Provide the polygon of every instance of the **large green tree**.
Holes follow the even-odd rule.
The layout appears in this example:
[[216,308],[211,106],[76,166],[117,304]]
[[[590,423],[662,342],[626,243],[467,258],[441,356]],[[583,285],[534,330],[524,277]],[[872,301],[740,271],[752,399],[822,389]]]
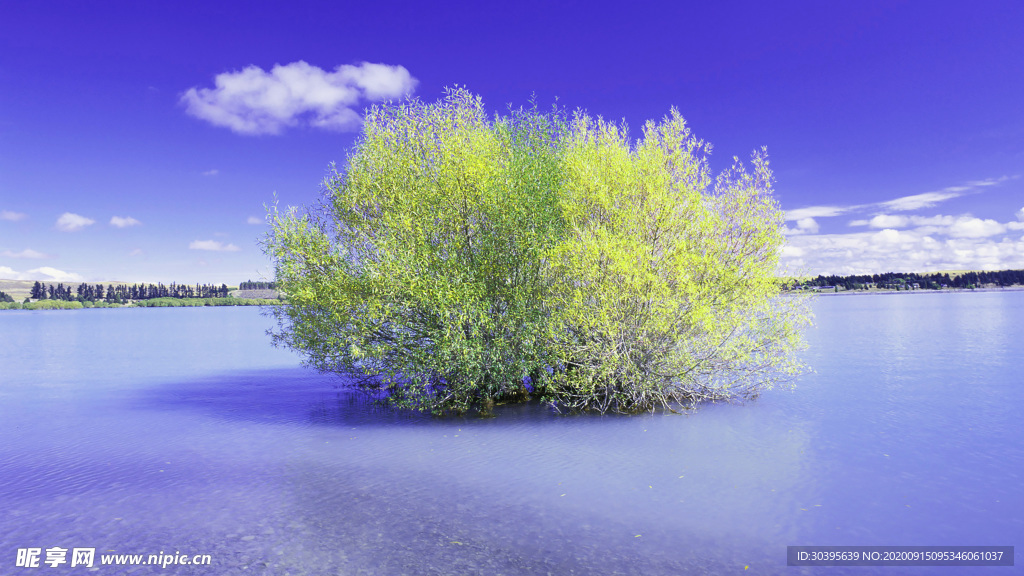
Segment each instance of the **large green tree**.
[[739,163],[715,180],[709,174],[704,143],[694,139],[676,111],[660,123],[647,123],[641,140],[633,144],[623,128],[583,114],[541,113],[533,108],[490,118],[478,97],[454,89],[441,101],[380,105],[368,111],[363,132],[342,171],[333,170],[325,182],[323,203],[303,212],[271,208],[272,231],[264,242],[287,304],[277,308],[276,342],[300,350],[312,366],[352,377],[353,384],[399,406],[439,412],[466,410],[536,395],[563,407],[631,412],[667,405],[753,393],[799,370],[793,355],[806,315],[798,300],[781,297],[774,273],[783,240],[781,215],[771,196],[771,173],[764,153],[754,154],[751,172]]

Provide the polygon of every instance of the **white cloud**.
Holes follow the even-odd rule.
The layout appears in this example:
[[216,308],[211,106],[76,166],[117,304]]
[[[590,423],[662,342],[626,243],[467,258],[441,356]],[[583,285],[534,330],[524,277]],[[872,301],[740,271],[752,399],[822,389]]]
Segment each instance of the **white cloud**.
[[141,222],[131,217],[125,217],[113,216],[110,221],[110,225],[120,228],[135,226],[141,225]]
[[85,278],[76,273],[67,272],[50,267],[42,267],[30,270],[22,274],[26,279],[49,280],[63,282],[69,281],[78,282],[83,282]]
[[819,224],[813,219],[815,218],[808,217],[797,220],[797,228],[802,231],[808,233],[812,234],[816,234],[819,229]]
[[987,219],[982,219],[968,216],[964,216],[957,219],[949,228],[948,234],[955,238],[981,238],[1001,234],[1006,231],[1006,227],[995,220]]
[[910,216],[910,222],[916,226],[951,226],[956,220],[953,216],[943,215],[937,215],[929,217],[917,216]]
[[880,203],[881,207],[889,210],[898,211],[911,211],[923,208],[931,207],[943,201],[960,196],[963,193],[955,191],[948,192],[930,192],[902,197],[889,201]]
[[403,67],[363,62],[358,65],[341,65],[331,73],[302,61],[282,65],[276,65],[268,72],[256,66],[249,66],[240,71],[217,74],[214,80],[215,88],[191,88],[182,95],[181,101],[191,115],[242,134],[275,134],[305,118],[311,126],[337,130],[354,130],[360,126],[361,118],[355,108],[363,100],[375,101],[402,98],[412,93],[418,81]]
[[3,252],[2,255],[9,258],[42,259],[49,258],[52,256],[27,248],[17,253],[15,253],[9,250]]
[[212,169],[202,172],[202,175],[207,176],[215,176],[219,174],[219,170],[217,169]]
[[50,267],[43,267],[37,268],[23,272],[18,272],[8,267],[0,267],[0,278],[12,280],[36,280],[50,282],[84,282],[84,278],[79,274],[67,272]]
[[247,218],[247,223],[251,225],[256,225],[263,224],[265,223],[265,219],[259,217],[251,216]]
[[0,220],[13,221],[18,221],[27,218],[27,214],[10,211],[4,210],[0,212]]
[[79,230],[87,226],[92,225],[95,221],[86,217],[72,213],[66,212],[59,217],[56,223],[57,228],[62,231],[70,232]]
[[788,235],[807,234],[816,234],[819,229],[819,225],[813,218],[807,217],[808,218],[803,218],[797,221],[795,228],[786,227],[783,232]]
[[133,257],[142,255],[145,252],[140,248],[136,248],[131,251],[128,255]]
[[857,207],[820,206],[809,207],[786,211],[785,214],[785,219],[789,221],[798,221],[807,218],[829,217],[836,216],[855,208]]
[[794,246],[787,245],[782,248],[781,252],[782,258],[797,258],[801,257],[805,255],[805,250],[802,248]]
[[[815,206],[786,211],[785,216],[786,221],[798,221],[805,218],[831,217],[854,211],[867,210],[873,208],[897,212],[911,211],[934,206],[939,203],[963,195],[976,189],[997,185],[1007,180],[1017,178],[1005,176],[1000,178],[992,178],[969,182],[964,185],[947,187],[941,190],[906,196],[887,201],[863,205],[839,206]],[[870,226],[876,228],[903,227],[907,225],[906,221],[893,220],[902,217],[889,215],[882,213],[870,220],[864,219],[856,219],[849,222],[849,226]],[[1024,207],[1018,214],[1019,219],[1024,220]],[[787,231],[791,234],[798,234],[801,232]]]
[[901,233],[894,229],[885,229],[871,235],[871,243],[877,245],[892,245],[913,240],[905,233],[901,237]]
[[889,228],[901,228],[906,227],[910,221],[906,216],[880,214],[872,218],[868,221],[868,225],[872,228],[880,229]]
[[1024,207],[1023,207],[1018,211],[1016,212],[1016,216],[1019,220],[1024,221]]
[[[919,229],[907,230],[886,229],[876,232],[863,232],[844,234],[806,235],[791,237],[781,256],[785,273],[837,274],[868,274],[895,271],[915,271],[920,272],[955,269],[991,270],[1024,268],[1024,237],[1017,238],[992,236],[957,237],[931,235]],[[958,219],[964,231],[974,231],[973,225],[984,231],[989,224],[971,224],[968,218]]]
[[990,178],[982,180],[971,181],[964,185],[947,187],[940,190],[902,197],[890,201],[879,203],[882,208],[895,211],[911,211],[919,209],[932,207],[941,202],[961,196],[977,188],[982,188],[997,185],[1012,178],[1006,176],[998,178]]
[[233,244],[225,244],[219,241],[211,240],[196,240],[189,244],[189,249],[211,251],[224,251],[229,252],[240,251],[239,247]]

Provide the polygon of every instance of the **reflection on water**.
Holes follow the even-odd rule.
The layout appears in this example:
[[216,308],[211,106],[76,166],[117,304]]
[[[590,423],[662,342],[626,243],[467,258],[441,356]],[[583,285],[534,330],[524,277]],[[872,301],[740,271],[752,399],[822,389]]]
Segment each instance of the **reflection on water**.
[[[172,552],[212,554],[213,569],[139,567],[138,574],[715,574],[726,573],[811,574],[785,565],[785,545],[1013,545],[1023,533],[1019,419],[1012,412],[1024,399],[1017,376],[1024,350],[1024,293],[820,298],[807,358],[817,371],[802,378],[795,391],[772,391],[747,404],[707,406],[691,415],[559,416],[539,405],[500,406],[497,419],[433,418],[382,409],[338,388],[338,379],[302,369],[292,354],[270,348],[263,333],[270,323],[251,308],[59,311],[3,314],[0,318],[0,440],[0,563],[12,567],[18,547],[89,547],[138,554]],[[956,569],[917,568],[915,573],[955,573]],[[862,575],[867,569],[833,569],[829,573]],[[115,574],[126,569],[103,566],[99,574]]]

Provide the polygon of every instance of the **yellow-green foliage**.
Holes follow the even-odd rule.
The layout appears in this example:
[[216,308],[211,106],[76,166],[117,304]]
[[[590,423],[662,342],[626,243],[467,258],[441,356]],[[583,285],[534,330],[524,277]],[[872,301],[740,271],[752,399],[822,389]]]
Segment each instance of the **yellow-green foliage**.
[[779,298],[779,282],[774,275],[784,237],[782,216],[771,196],[772,178],[765,151],[754,154],[750,173],[739,162],[712,183],[703,143],[693,137],[675,109],[661,123],[647,122],[640,141],[632,145],[624,128],[580,114],[573,119],[564,162],[565,171],[560,205],[571,232],[548,253],[559,289],[549,295],[557,329],[552,335],[563,369],[556,373],[548,395],[568,407],[631,412],[674,402],[724,398],[751,393],[799,369],[790,352],[799,342],[799,330],[807,317],[798,301]]
[[325,184],[328,197],[325,215],[271,214],[276,228],[266,247],[276,262],[277,282],[290,304],[277,312],[285,327],[278,340],[306,352],[311,363],[319,368],[369,376],[363,386],[383,391],[395,404],[433,411],[462,411],[490,400],[524,396],[524,375],[538,375],[551,363],[544,340],[546,281],[539,256],[558,236],[557,192],[559,179],[557,150],[552,144],[553,123],[541,115],[526,112],[493,122],[486,117],[480,100],[464,91],[454,91],[441,103],[378,107],[367,113],[364,134],[343,175],[335,173]]
[[781,216],[771,197],[771,174],[764,154],[756,154],[749,174],[738,164],[712,184],[702,143],[692,138],[678,113],[645,127],[643,140],[633,145],[621,128],[579,113],[572,118],[522,109],[504,117],[488,118],[478,97],[455,89],[442,102],[379,106],[368,111],[363,134],[342,173],[334,172],[325,182],[325,203],[308,213],[270,211],[274,227],[264,246],[276,264],[276,280],[289,305],[274,310],[281,324],[275,341],[304,352],[311,365],[357,377],[356,384],[398,405],[437,412],[486,407],[493,402],[527,398],[526,381],[534,394],[568,408],[631,411],[752,391],[796,367],[791,355],[804,314],[780,297],[774,273],[783,238]]

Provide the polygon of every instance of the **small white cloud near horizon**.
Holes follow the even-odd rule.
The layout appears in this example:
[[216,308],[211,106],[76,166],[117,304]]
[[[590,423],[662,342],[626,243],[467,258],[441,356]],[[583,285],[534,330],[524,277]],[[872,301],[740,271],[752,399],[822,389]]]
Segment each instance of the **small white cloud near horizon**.
[[202,173],[203,176],[215,176],[219,174],[219,170],[217,169],[211,169],[203,172]]
[[231,252],[240,251],[239,247],[233,244],[225,244],[219,241],[211,240],[196,240],[189,243],[189,248],[195,250]]
[[11,221],[19,221],[27,218],[27,214],[6,210],[2,210],[4,211],[0,211],[0,220]]
[[254,225],[264,224],[266,219],[262,218],[253,216],[249,216],[247,219],[247,224]]
[[4,251],[2,255],[9,258],[26,259],[42,259],[51,258],[53,256],[27,248],[19,252],[16,253],[9,250]]
[[84,277],[78,274],[64,271],[50,267],[43,267],[37,268],[23,272],[18,272],[8,267],[0,267],[0,278],[11,280],[34,280],[52,282],[85,282]]
[[362,101],[377,101],[402,98],[411,94],[418,82],[404,67],[364,62],[357,65],[342,65],[329,72],[300,60],[286,65],[277,64],[268,72],[253,64],[239,71],[220,73],[214,79],[215,88],[190,88],[179,99],[187,113],[217,126],[226,127],[237,133],[249,135],[280,133],[284,128],[298,124],[303,120],[317,128],[346,131],[359,129],[362,119],[355,108]]
[[142,224],[141,222],[131,217],[125,217],[113,216],[110,221],[110,225],[120,228],[122,228],[134,226],[138,226]]
[[56,226],[60,231],[71,232],[76,231],[95,223],[95,221],[89,218],[77,214],[66,212],[57,219]]
[[144,254],[144,251],[140,248],[136,248],[131,251],[130,251],[128,255],[134,257],[134,256],[138,256]]

